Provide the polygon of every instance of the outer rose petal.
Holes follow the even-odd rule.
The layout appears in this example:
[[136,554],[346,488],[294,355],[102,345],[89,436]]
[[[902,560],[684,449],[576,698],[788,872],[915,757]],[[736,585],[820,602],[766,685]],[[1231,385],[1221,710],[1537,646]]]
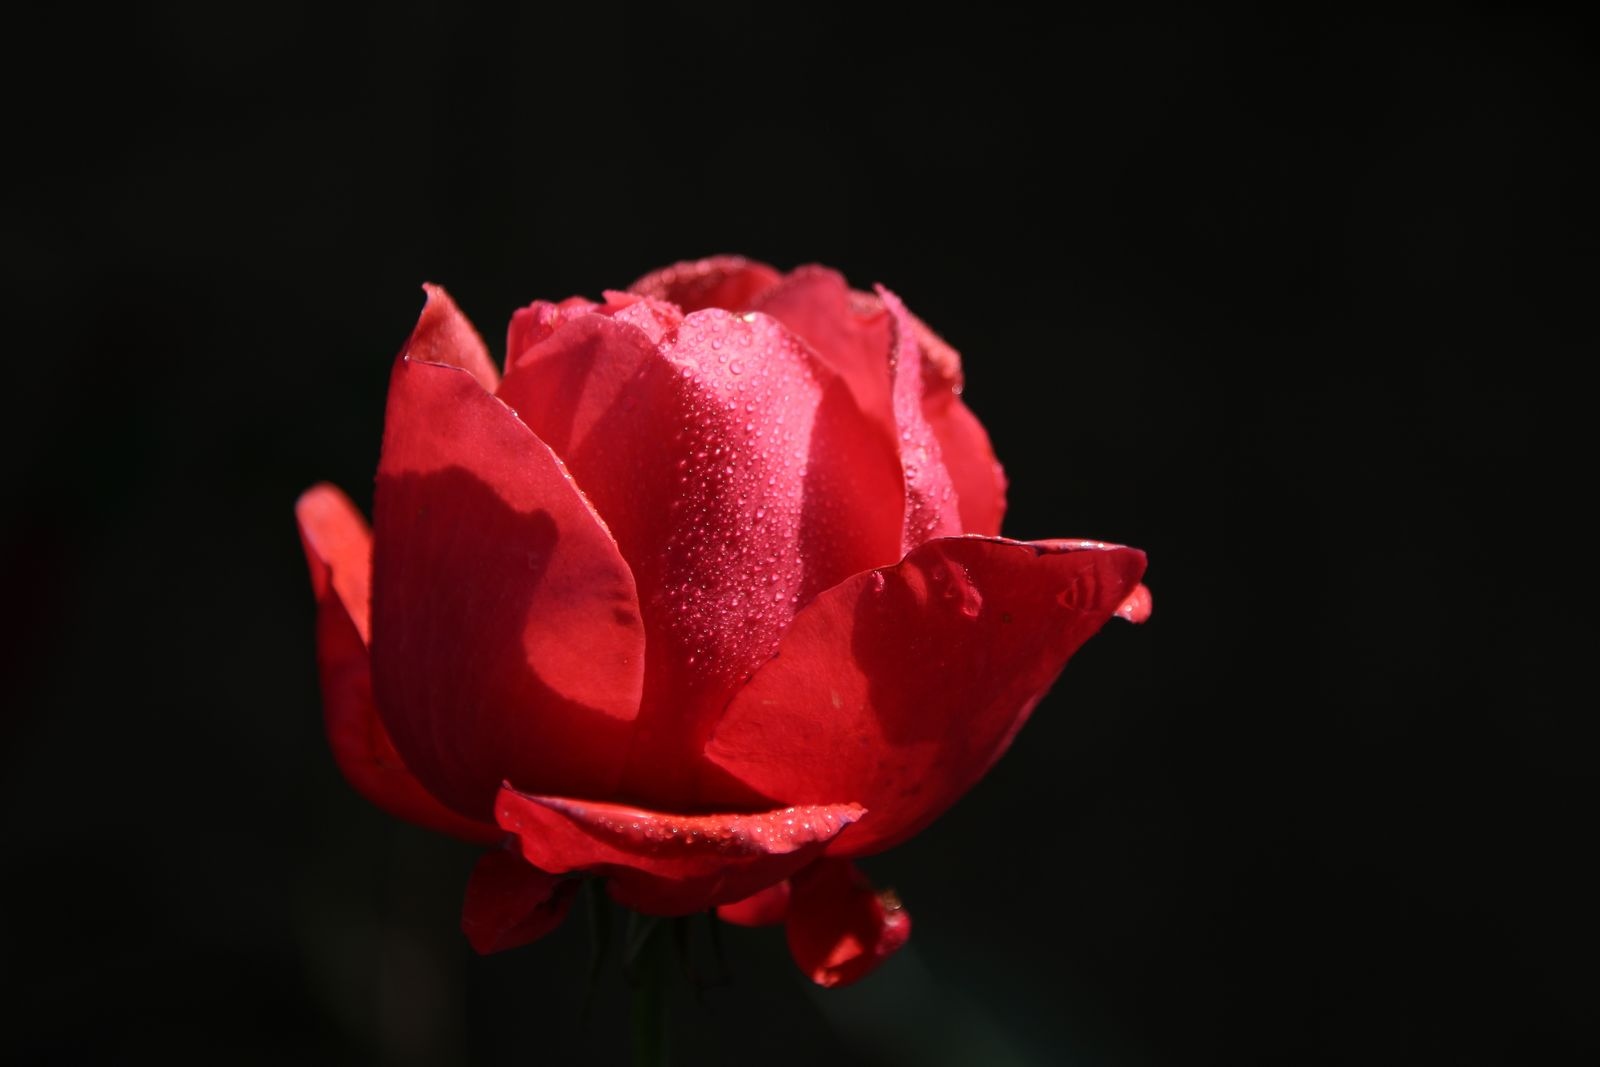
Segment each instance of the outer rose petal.
[[901,520],[893,449],[861,414],[844,383],[774,319],[712,310],[693,313],[655,345],[645,331],[617,319],[594,313],[566,323],[518,358],[499,394],[563,459],[608,524],[635,577],[648,634],[646,688],[623,782],[623,795],[664,808],[714,806],[718,798],[690,794],[706,734],[731,692],[772,655],[798,606],[853,572],[896,558]]
[[351,785],[378,808],[407,821],[470,841],[488,844],[502,841],[505,835],[496,825],[468,819],[447,808],[425,790],[403,763],[378,717],[372,694],[368,639],[371,538],[364,519],[340,490],[324,483],[309,490],[296,502],[296,515],[318,605],[317,626],[318,660],[327,736],[339,768]]
[[750,308],[759,294],[779,280],[780,274],[770,266],[738,256],[722,255],[696,261],[681,262],[645,275],[629,287],[630,291],[677,304],[685,313],[708,308],[739,310]]
[[870,813],[829,847],[832,855],[857,856],[880,851],[918,832],[976,782],[999,756],[1075,650],[1106,622],[1137,586],[1146,562],[1138,550],[1089,542],[1017,542],[964,536],[937,540],[918,547],[898,565],[856,575],[819,597],[797,616],[776,656],[735,697],[707,745],[707,759],[770,802],[809,803],[836,796],[859,797]]
[[410,345],[396,362],[391,382],[377,492],[373,606],[373,669],[378,707],[396,747],[427,790],[464,815],[489,817],[500,782],[510,779],[538,788],[603,795],[615,788],[642,685],[644,632],[631,573],[609,535],[552,452],[503,404],[454,366],[417,360]]
[[788,914],[791,891],[790,881],[785,880],[768,887],[746,898],[716,908],[717,917],[723,921],[736,925],[755,927],[776,924],[784,921]]
[[498,387],[499,377],[484,342],[444,289],[437,285],[425,284],[423,288],[428,297],[418,323],[407,343],[406,351],[414,360],[458,366],[473,376],[484,390],[492,393]]
[[523,946],[542,937],[561,923],[570,909],[579,884],[577,879],[562,879],[535,868],[513,851],[497,850],[485,853],[474,868],[466,890],[461,926],[473,948],[482,955]]
[[855,867],[848,862],[823,860],[795,877],[787,922],[788,943],[796,963],[818,986],[833,987],[851,984],[870,972],[907,942],[911,931],[911,917],[892,892],[877,892]]
[[739,900],[788,876],[818,857],[826,843],[861,816],[863,808],[855,804],[812,805],[751,814],[673,815],[613,804],[526,795],[508,786],[501,790],[495,811],[499,824],[520,838],[524,857],[536,867],[558,873],[587,869],[611,877],[611,895],[629,907],[651,914],[686,914]]
[[907,312],[923,354],[924,380],[923,413],[939,443],[943,459],[958,496],[962,531],[990,536],[999,535],[1005,507],[1006,478],[992,448],[986,429],[960,399],[963,382],[959,353],[914,315]]
[[961,526],[965,532],[991,536],[999,534],[1004,513],[1007,482],[1002,467],[996,458],[988,435],[982,424],[960,399],[952,394],[945,394],[942,408],[935,409],[935,394],[930,393],[924,400],[924,410],[928,423],[939,442],[943,460],[957,494]]
[[1116,610],[1115,615],[1135,624],[1142,624],[1150,617],[1153,607],[1153,599],[1150,590],[1141,583],[1124,601]]
[[943,458],[941,445],[923,411],[927,376],[924,355],[913,319],[895,294],[880,285],[876,291],[889,312],[892,337],[890,355],[894,417],[897,427],[905,490],[903,546],[906,552],[932,538],[962,533],[962,522],[956,490]]

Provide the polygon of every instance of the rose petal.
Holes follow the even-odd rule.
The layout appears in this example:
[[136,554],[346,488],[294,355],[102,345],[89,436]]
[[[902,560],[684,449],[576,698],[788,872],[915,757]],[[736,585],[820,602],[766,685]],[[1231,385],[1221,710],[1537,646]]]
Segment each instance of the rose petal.
[[1136,624],[1142,624],[1150,617],[1153,607],[1153,599],[1149,589],[1141,583],[1116,610],[1115,616]]
[[606,302],[598,311],[617,320],[635,326],[647,335],[653,343],[659,344],[667,333],[675,328],[682,322],[684,315],[676,305],[652,297],[626,292],[607,290],[604,294]]
[[911,933],[911,917],[891,891],[877,892],[853,864],[843,861],[823,860],[794,877],[786,931],[791,954],[802,971],[816,983],[827,988],[848,985],[865,976],[906,943]]
[[554,454],[503,404],[455,367],[409,357],[410,348],[397,360],[391,382],[376,496],[372,662],[378,707],[396,747],[428,790],[462,814],[489,816],[500,782],[509,779],[537,788],[603,795],[615,789],[642,686],[644,632],[631,573],[613,541]]
[[681,262],[645,275],[628,288],[633,292],[671,302],[687,313],[708,308],[743,310],[750,308],[760,293],[780,279],[779,273],[770,266],[738,256],[722,255],[695,261]]
[[754,300],[750,309],[770,314],[807,343],[848,383],[862,411],[880,422],[891,436],[895,432],[891,402],[890,319],[881,305],[863,311],[840,273],[814,264],[797,268]]
[[686,914],[742,899],[784,878],[812,861],[838,833],[861,816],[863,809],[854,803],[800,806],[750,814],[674,815],[614,804],[524,794],[507,785],[500,792],[495,814],[502,828],[519,836],[524,857],[539,868],[557,873],[586,870],[610,876],[612,896],[626,905],[650,914]]
[[912,319],[896,295],[880,285],[877,291],[889,313],[892,337],[890,355],[895,422],[897,426],[905,495],[903,547],[906,552],[932,538],[962,533],[962,522],[956,490],[944,462],[940,442],[924,415],[925,371],[923,354]]
[[771,925],[785,921],[787,917],[791,892],[790,882],[786,880],[774,884],[746,898],[717,907],[716,914],[720,920],[736,925],[752,927]]
[[403,352],[420,361],[456,366],[469,372],[484,390],[492,393],[497,388],[499,376],[482,338],[442,287],[425,283],[426,303],[416,326]]
[[941,392],[930,389],[924,396],[923,409],[927,421],[939,443],[941,456],[957,495],[961,527],[964,532],[990,536],[999,535],[1005,509],[1007,481],[1002,467],[995,456],[987,431],[960,398],[948,391]]
[[317,624],[318,665],[324,708],[324,725],[335,760],[347,781],[362,795],[384,811],[409,822],[470,841],[488,844],[501,841],[505,834],[497,826],[464,818],[430,795],[405,766],[378,717],[373,699],[368,644],[371,537],[363,518],[343,493],[330,484],[310,488],[296,503],[296,515],[318,605]]
[[976,782],[1001,753],[1073,652],[1106,622],[1136,587],[1146,561],[1138,550],[1090,542],[1019,542],[964,536],[937,540],[916,548],[899,565],[856,575],[820,596],[796,617],[777,654],[734,698],[705,749],[709,762],[768,802],[811,803],[838,796],[858,797],[871,813],[830,847],[830,855],[856,856],[880,851],[920,830]]
[[644,332],[615,319],[593,314],[564,325],[522,357],[503,382],[500,395],[564,460],[613,533],[636,578],[648,632],[646,688],[623,784],[626,796],[666,806],[696,803],[688,791],[707,732],[731,691],[772,655],[796,608],[851,573],[897,557],[900,525],[895,457],[887,443],[862,416],[844,383],[774,319],[712,310],[692,313],[656,348]]
[[464,902],[461,926],[473,948],[483,955],[523,946],[554,930],[565,918],[574,900],[579,883],[576,879],[562,879],[535,868],[513,851],[495,850],[484,854],[475,866],[469,881]]
[[545,339],[564,323],[596,310],[600,305],[575,295],[559,302],[537,300],[528,306],[514,312],[508,328],[505,366],[508,372],[514,366],[525,351]]

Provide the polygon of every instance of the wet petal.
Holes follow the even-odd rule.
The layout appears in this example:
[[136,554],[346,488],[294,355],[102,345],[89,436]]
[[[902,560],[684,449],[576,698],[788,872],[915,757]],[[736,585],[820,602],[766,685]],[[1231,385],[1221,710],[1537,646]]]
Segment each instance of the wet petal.
[[867,975],[909,940],[912,919],[893,891],[877,891],[851,862],[823,860],[795,876],[786,927],[791,954],[802,971],[816,983],[827,988],[848,985]]
[[743,899],[809,864],[838,833],[860,817],[863,809],[855,804],[806,805],[763,812],[704,815],[675,815],[622,805],[525,794],[507,786],[500,792],[495,814],[502,828],[518,836],[527,861],[550,872],[590,871],[610,877],[612,896],[626,905],[651,914],[686,914]]
[[840,273],[817,265],[799,267],[756,298],[751,308],[773,316],[813,348],[848,383],[862,411],[880,423],[888,434],[894,434],[891,400],[891,336],[889,315],[877,301],[875,307],[863,308]]
[[881,285],[877,291],[889,313],[892,337],[890,355],[893,406],[904,481],[905,504],[903,546],[906,552],[931,538],[959,534],[963,530],[956,489],[944,461],[940,441],[924,415],[925,375],[924,356],[912,318],[897,297]]
[[378,708],[395,746],[427,790],[464,815],[489,817],[500,782],[509,779],[535,788],[603,794],[615,788],[642,686],[644,632],[631,573],[609,534],[551,451],[508,408],[457,367],[420,361],[403,353],[392,374],[378,481],[373,589],[373,672]]
[[318,605],[317,620],[318,663],[326,732],[336,762],[349,784],[383,811],[426,828],[478,843],[497,843],[505,834],[494,824],[470,820],[447,808],[424,789],[401,760],[379,718],[373,699],[368,645],[371,538],[364,519],[340,490],[324,483],[305,492],[296,504],[296,515]]
[[811,803],[837,796],[859,797],[870,813],[829,848],[830,854],[854,856],[877,852],[918,832],[976,782],[999,756],[1075,650],[1105,623],[1135,589],[1145,565],[1142,551],[1092,542],[1058,541],[1030,543],[961,536],[919,546],[898,565],[856,575],[820,596],[797,616],[776,656],[734,698],[705,749],[708,761],[771,803]]
[[502,849],[485,853],[474,868],[467,887],[461,925],[473,948],[481,954],[489,954],[526,945],[550,932],[564,920],[574,900],[580,882],[575,879],[562,879],[535,868],[516,853]]
[[648,274],[629,287],[630,291],[674,303],[686,313],[709,308],[718,308],[732,311],[749,309],[759,294],[779,280],[780,274],[770,266],[738,256],[724,255],[693,261],[681,262]]
[[600,306],[582,297],[573,296],[559,302],[539,300],[514,312],[508,328],[505,366],[508,373],[527,350],[545,339],[566,322],[596,310]]
[[738,316],[715,310],[692,313],[657,348],[643,331],[616,319],[593,314],[564,325],[524,356],[502,384],[501,395],[562,458],[610,527],[637,581],[648,633],[646,689],[624,781],[627,795],[664,806],[695,803],[687,792],[709,725],[731,691],[772,655],[795,610],[818,592],[860,569],[897,558],[900,521],[894,454],[857,408],[846,385],[776,321],[758,313]]
[[1007,481],[1002,467],[995,456],[987,431],[959,397],[947,392],[942,394],[928,393],[924,400],[924,415],[939,443],[941,455],[957,495],[961,527],[964,532],[989,536],[998,536],[1005,510]]
[[482,338],[442,287],[425,283],[426,305],[402,355],[421,361],[458,367],[472,375],[484,390],[492,393],[498,385],[499,376]]

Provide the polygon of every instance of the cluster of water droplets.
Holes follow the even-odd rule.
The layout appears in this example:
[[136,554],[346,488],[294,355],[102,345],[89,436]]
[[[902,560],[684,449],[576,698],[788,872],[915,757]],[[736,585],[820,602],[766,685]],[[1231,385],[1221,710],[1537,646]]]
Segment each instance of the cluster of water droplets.
[[771,657],[799,602],[805,579],[800,543],[809,447],[820,390],[805,354],[782,328],[764,316],[707,311],[691,315],[682,323],[668,355],[678,367],[680,426],[671,443],[675,483],[670,489],[668,533],[658,559],[660,579],[657,608],[680,645],[683,665],[702,677],[736,678]]
[[904,527],[905,544],[909,547],[936,536],[959,533],[959,521],[953,522],[957,504],[955,489],[945,465],[937,439],[922,410],[926,386],[925,357],[908,312],[887,290],[879,291],[894,320],[894,338],[892,355],[893,409],[900,437],[899,448],[906,495]]
[[857,804],[838,805],[806,805],[752,814],[701,816],[665,815],[641,811],[585,812],[584,825],[634,849],[656,853],[698,851],[727,855],[784,854],[807,844],[829,840],[864,813]]
[[977,619],[982,612],[983,598],[967,566],[957,562],[938,561],[932,564],[927,571],[931,599],[941,606],[953,610],[968,619]]

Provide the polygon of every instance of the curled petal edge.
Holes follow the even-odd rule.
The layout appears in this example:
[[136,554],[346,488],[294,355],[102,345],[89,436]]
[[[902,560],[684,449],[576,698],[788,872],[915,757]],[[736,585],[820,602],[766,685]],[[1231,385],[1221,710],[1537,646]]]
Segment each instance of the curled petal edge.
[[752,813],[686,815],[656,812],[626,805],[525,794],[506,784],[499,793],[495,813],[500,826],[517,837],[525,860],[554,875],[583,870],[608,877],[610,894],[621,903],[647,914],[682,915],[740,901],[786,878],[815,860],[829,841],[864,814],[864,808],[854,803],[805,805]]

